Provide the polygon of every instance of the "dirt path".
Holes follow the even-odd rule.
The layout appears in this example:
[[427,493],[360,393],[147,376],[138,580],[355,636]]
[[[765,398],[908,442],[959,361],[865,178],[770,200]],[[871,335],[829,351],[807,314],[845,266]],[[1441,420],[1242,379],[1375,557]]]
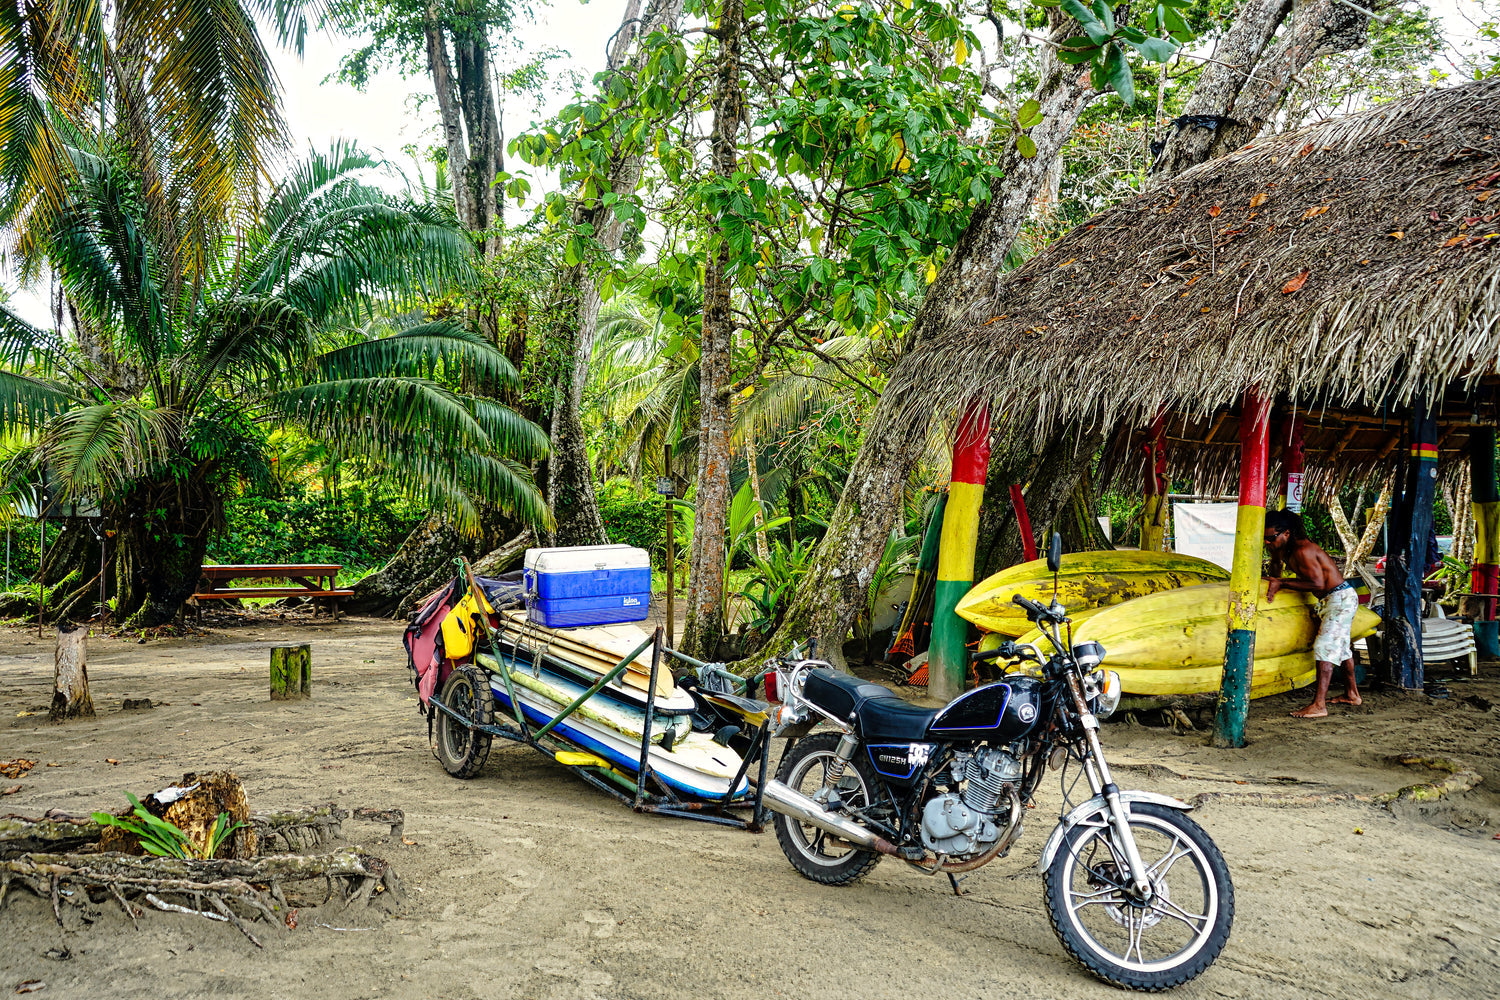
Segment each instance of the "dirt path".
[[[53,644],[19,631],[0,632],[0,759],[22,756],[43,761],[0,806],[0,812],[85,811],[123,805],[122,790],[146,793],[194,769],[231,766],[243,777],[254,809],[334,800],[343,806],[403,807],[410,846],[390,842],[384,827],[350,822],[345,833],[399,866],[410,901],[395,917],[349,914],[335,925],[272,934],[258,953],[233,928],[152,912],[134,929],[116,907],[84,931],[64,932],[41,900],[14,892],[0,912],[0,992],[33,978],[49,984],[39,997],[500,998],[820,997],[1119,997],[1121,993],[1092,981],[1064,955],[1047,923],[1033,866],[1059,799],[1051,781],[1017,851],[969,878],[965,897],[888,859],[856,887],[828,890],[799,878],[783,858],[773,837],[635,815],[525,749],[498,750],[478,779],[450,780],[431,756],[394,624],[369,620],[291,626],[269,618],[191,638],[137,643],[97,638],[88,663],[98,719],[54,727],[45,723]],[[1500,970],[1500,843],[1491,839],[1500,818],[1500,709],[1495,670],[1483,680],[1455,685],[1449,702],[1372,697],[1365,710],[1310,724],[1285,719],[1286,698],[1255,704],[1246,752],[1213,751],[1200,736],[1116,724],[1104,732],[1122,784],[1186,796],[1217,790],[1382,792],[1432,776],[1385,762],[1388,754],[1414,750],[1447,755],[1480,771],[1486,783],[1456,800],[1427,809],[1346,804],[1298,809],[1211,803],[1197,813],[1229,859],[1239,908],[1230,944],[1214,968],[1176,997],[1492,997]],[[267,646],[293,641],[312,642],[315,697],[308,703],[267,701]],[[168,702],[150,711],[122,712],[125,697]],[[49,960],[47,950],[66,948],[71,959]]]

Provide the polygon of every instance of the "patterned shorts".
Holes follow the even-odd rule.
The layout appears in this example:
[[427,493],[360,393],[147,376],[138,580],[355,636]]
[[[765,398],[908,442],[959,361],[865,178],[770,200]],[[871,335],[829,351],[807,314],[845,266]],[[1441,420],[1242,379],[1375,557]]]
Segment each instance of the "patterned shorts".
[[1322,623],[1312,648],[1317,661],[1339,664],[1352,657],[1351,635],[1352,623],[1358,607],[1358,596],[1352,588],[1346,586],[1333,592],[1317,604],[1317,612]]

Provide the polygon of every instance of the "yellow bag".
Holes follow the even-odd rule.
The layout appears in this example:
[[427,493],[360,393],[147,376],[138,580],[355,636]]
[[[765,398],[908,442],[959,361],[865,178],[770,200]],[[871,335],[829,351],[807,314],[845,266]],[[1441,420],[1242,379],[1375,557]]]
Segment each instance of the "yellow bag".
[[496,612],[482,596],[476,603],[475,589],[471,587],[462,600],[458,602],[444,619],[441,625],[444,654],[447,659],[456,661],[468,659],[473,654],[476,634],[482,627],[475,620],[480,613],[491,615]]

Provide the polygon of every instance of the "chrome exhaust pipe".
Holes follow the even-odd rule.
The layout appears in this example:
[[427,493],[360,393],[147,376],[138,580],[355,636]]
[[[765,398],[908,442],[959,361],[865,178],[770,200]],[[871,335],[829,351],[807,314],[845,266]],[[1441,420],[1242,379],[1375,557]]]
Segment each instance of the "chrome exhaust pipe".
[[898,848],[892,843],[853,821],[837,815],[821,807],[817,802],[777,780],[768,780],[763,791],[763,803],[774,811],[819,828],[857,847],[893,856],[901,856]]

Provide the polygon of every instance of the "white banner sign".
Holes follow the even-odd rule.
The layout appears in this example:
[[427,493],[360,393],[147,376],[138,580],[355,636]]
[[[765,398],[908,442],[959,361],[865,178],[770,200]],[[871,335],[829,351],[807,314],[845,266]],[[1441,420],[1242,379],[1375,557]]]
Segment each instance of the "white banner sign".
[[1171,506],[1175,533],[1174,551],[1206,559],[1228,570],[1232,566],[1238,503],[1178,503]]

